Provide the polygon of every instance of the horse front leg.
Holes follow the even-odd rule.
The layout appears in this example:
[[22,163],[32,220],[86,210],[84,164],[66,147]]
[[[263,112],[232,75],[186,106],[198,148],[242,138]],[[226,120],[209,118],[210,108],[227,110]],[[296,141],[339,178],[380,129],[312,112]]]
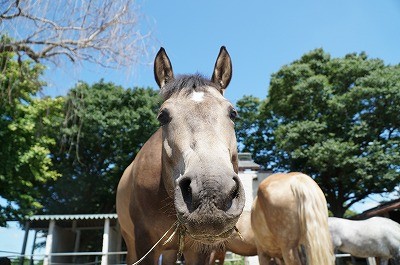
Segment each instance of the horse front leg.
[[135,241],[134,236],[125,232],[124,230],[121,230],[121,233],[124,239],[125,243],[127,247],[127,253],[126,262],[127,264],[131,264],[135,262],[137,259],[135,247]]
[[177,259],[177,255],[178,251],[174,250],[167,250],[162,252],[162,265],[168,265],[175,264],[175,263]]
[[159,246],[155,247],[151,252],[150,250],[154,245],[157,242],[153,242],[149,233],[145,230],[140,231],[135,229],[135,237],[136,241],[135,248],[137,256],[137,260],[139,260],[143,259],[140,263],[140,265],[157,265],[158,263],[159,256],[161,255],[161,250]]

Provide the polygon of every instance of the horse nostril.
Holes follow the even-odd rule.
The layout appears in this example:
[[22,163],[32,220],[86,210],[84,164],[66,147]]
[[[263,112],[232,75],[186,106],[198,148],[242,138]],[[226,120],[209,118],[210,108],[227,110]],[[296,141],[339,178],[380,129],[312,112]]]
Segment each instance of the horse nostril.
[[234,177],[233,180],[235,181],[235,185],[233,189],[232,190],[231,196],[232,200],[238,197],[239,195],[239,190],[240,186],[239,182],[240,180],[236,177]]
[[233,202],[239,195],[239,191],[240,187],[239,180],[237,177],[233,177],[233,179],[235,183],[231,188],[231,189],[229,192],[227,200],[225,204],[225,209],[223,210],[228,211],[232,206]]
[[188,177],[187,179],[180,180],[179,186],[181,190],[184,201],[190,213],[191,211],[192,213],[192,188],[190,187],[191,181]]

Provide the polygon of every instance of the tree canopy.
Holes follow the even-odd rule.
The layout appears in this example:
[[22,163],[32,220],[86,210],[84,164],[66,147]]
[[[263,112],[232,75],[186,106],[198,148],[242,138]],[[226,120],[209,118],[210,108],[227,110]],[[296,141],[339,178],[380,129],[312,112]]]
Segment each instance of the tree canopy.
[[42,197],[41,201],[45,213],[57,214],[68,213],[110,213],[115,212],[115,198],[117,185],[124,170],[129,165],[140,148],[151,135],[159,126],[156,116],[159,105],[158,92],[151,89],[138,88],[130,89],[125,89],[112,83],[106,83],[101,81],[92,85],[81,82],[71,89],[65,98],[65,103],[63,113],[64,119],[57,140],[57,145],[52,150],[54,167],[61,176],[53,182],[47,182],[47,191]]
[[41,65],[28,60],[19,60],[11,53],[0,53],[0,199],[0,226],[4,226],[7,220],[23,220],[26,215],[44,213],[54,214],[61,213],[96,213],[115,212],[115,198],[116,188],[123,171],[130,163],[142,145],[158,127],[156,116],[160,100],[157,92],[149,88],[125,89],[112,83],[98,82],[92,85],[82,82],[78,83],[66,96],[55,98],[41,98],[36,96],[45,84],[40,79],[43,69]]
[[400,181],[400,66],[386,66],[383,61],[378,59],[369,59],[365,53],[347,55],[342,58],[333,58],[321,49],[316,49],[306,54],[296,61],[283,67],[276,73],[272,75],[268,96],[264,102],[258,102],[256,98],[246,97],[238,102],[239,113],[246,121],[248,115],[242,106],[252,106],[259,117],[250,116],[250,120],[255,120],[255,124],[239,127],[239,133],[248,133],[249,137],[244,143],[243,149],[254,153],[257,162],[276,171],[300,171],[313,176],[325,193],[331,211],[337,216],[342,216],[349,207],[372,194],[392,191]]
[[50,149],[55,143],[55,139],[48,135],[46,129],[56,124],[57,115],[61,110],[63,100],[46,98],[41,100],[34,97],[44,84],[39,78],[43,67],[30,61],[23,61],[17,62],[13,57],[13,53],[0,53],[0,196],[8,202],[0,204],[0,226],[4,226],[6,220],[22,219],[26,215],[33,213],[42,206],[39,201],[42,190],[43,184],[50,180],[55,180],[59,175],[52,167],[52,162],[50,156]]

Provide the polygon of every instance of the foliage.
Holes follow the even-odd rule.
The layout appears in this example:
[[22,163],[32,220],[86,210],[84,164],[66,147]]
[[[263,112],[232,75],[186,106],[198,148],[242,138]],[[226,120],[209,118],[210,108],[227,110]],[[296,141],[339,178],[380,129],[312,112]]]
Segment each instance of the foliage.
[[156,117],[159,100],[157,92],[151,89],[136,88],[132,89],[124,89],[111,83],[101,81],[90,86],[85,83],[78,83],[68,94],[65,99],[64,118],[61,134],[58,138],[57,148],[52,149],[55,168],[62,176],[55,181],[47,184],[47,193],[43,195],[41,202],[44,206],[44,212],[52,214],[95,213],[106,213],[115,212],[115,199],[117,184],[124,170],[130,163],[140,148],[157,128],[158,124]]
[[68,93],[66,97],[38,99],[36,95],[44,84],[39,78],[43,70],[41,65],[27,61],[16,61],[11,53],[1,53],[0,64],[1,68],[0,83],[0,193],[2,200],[0,206],[0,226],[5,225],[5,220],[20,220],[27,215],[35,213],[96,213],[115,212],[115,195],[117,184],[125,168],[129,164],[143,144],[158,127],[156,115],[159,102],[158,93],[150,89],[137,88],[133,89],[124,89],[111,83],[99,82],[91,86],[85,83],[80,83]]
[[238,118],[235,122],[236,132],[237,139],[240,144],[239,148],[246,152],[253,151],[248,149],[252,144],[252,139],[248,137],[249,132],[255,133],[257,130],[257,120],[260,114],[259,107],[260,103],[261,103],[259,99],[253,96],[245,96],[237,102],[236,105],[238,112]]
[[0,53],[0,59],[0,161],[0,196],[8,202],[0,204],[0,226],[5,226],[5,220],[18,220],[42,207],[37,198],[41,196],[41,188],[49,179],[54,180],[58,176],[57,172],[51,169],[52,164],[49,150],[55,143],[54,139],[46,135],[46,126],[57,124],[52,114],[61,112],[62,99],[35,99],[35,96],[44,83],[38,79],[44,67],[29,61],[16,61],[11,53]]
[[[372,194],[392,191],[400,180],[400,151],[399,147],[400,133],[400,66],[385,66],[383,61],[378,59],[370,59],[364,54],[349,54],[342,58],[332,58],[320,48],[306,54],[299,60],[283,67],[276,73],[272,75],[268,97],[262,104],[258,104],[259,115],[256,123],[249,132],[250,135],[245,148],[255,153],[255,160],[267,167],[282,171],[301,171],[313,176],[325,193],[331,210],[337,216],[342,216],[350,206]],[[243,109],[239,108],[239,114]]]

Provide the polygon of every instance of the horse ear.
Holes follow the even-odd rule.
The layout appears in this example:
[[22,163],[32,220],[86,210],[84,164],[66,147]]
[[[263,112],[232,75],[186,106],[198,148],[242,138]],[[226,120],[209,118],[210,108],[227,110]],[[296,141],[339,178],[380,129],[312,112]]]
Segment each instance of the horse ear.
[[222,95],[229,84],[232,76],[232,65],[230,56],[225,47],[226,46],[222,46],[215,64],[214,70],[211,81],[221,87],[222,91]]
[[157,54],[155,58],[154,65],[154,71],[155,79],[159,87],[161,88],[168,82],[174,79],[173,71],[171,63],[163,47],[161,47]]

